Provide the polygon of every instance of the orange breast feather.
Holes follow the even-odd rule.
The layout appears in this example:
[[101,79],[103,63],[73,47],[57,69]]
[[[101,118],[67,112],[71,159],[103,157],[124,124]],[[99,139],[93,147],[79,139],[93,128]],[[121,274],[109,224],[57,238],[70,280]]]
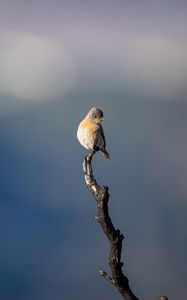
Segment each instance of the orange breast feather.
[[89,135],[91,135],[95,133],[98,129],[98,125],[87,119],[84,119],[80,124],[79,128],[80,126],[80,128],[85,130],[89,132]]

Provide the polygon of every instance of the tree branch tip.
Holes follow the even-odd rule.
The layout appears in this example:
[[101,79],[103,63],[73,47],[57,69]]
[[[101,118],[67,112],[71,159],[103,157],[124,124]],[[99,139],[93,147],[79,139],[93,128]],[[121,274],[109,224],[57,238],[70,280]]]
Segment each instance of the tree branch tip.
[[103,277],[107,276],[107,273],[105,271],[101,270],[99,270],[99,274]]
[[114,284],[115,284],[115,283],[114,279],[109,276],[105,271],[101,270],[99,270],[99,274],[111,283]]

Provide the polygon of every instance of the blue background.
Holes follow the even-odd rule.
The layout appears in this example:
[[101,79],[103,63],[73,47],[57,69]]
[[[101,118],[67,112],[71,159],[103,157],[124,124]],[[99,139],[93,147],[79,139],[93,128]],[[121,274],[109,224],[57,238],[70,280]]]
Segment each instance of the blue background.
[[[94,174],[100,184],[108,185],[110,189],[109,209],[114,224],[125,236],[122,257],[125,272],[129,278],[134,293],[141,299],[153,299],[160,294],[165,294],[171,299],[185,299],[187,271],[186,261],[187,245],[186,225],[187,197],[187,141],[186,137],[187,125],[186,77],[187,73],[186,38],[186,4],[182,1],[137,1],[78,2],[40,1],[29,3],[17,0],[2,2],[0,12],[1,17],[0,76],[0,223],[0,298],[4,300],[48,300],[99,299],[103,297],[109,300],[120,297],[116,290],[97,273],[101,269],[110,273],[108,265],[109,244],[95,219],[96,205],[84,182],[82,167],[83,156],[86,152],[77,141],[76,134],[78,124],[92,106],[97,106],[104,110],[104,129],[111,160],[107,162],[100,153],[96,154],[93,161]],[[66,54],[61,65],[61,52]]]

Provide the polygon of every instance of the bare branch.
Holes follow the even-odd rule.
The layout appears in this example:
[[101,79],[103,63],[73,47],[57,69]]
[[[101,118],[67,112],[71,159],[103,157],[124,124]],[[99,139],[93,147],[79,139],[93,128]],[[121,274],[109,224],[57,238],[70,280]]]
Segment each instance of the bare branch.
[[[126,275],[125,276],[122,270],[123,264],[121,260],[122,244],[124,237],[120,230],[115,228],[109,215],[108,208],[109,194],[109,190],[107,186],[100,186],[94,177],[91,163],[95,150],[85,156],[83,162],[83,168],[86,185],[91,192],[95,198],[97,205],[98,210],[97,215],[95,218],[98,221],[110,244],[109,265],[111,270],[112,276],[110,276],[104,271],[100,269],[99,274],[112,284],[119,292],[125,300],[139,300],[134,294],[131,289],[129,285],[129,281]],[[157,298],[157,300],[169,300],[167,297],[162,295]]]
[[105,271],[99,271],[100,275],[106,279],[115,286],[125,300],[139,300],[133,293],[129,285],[129,281],[127,277],[123,273],[122,268],[123,264],[121,260],[122,242],[124,238],[119,229],[115,229],[115,228],[109,215],[108,208],[109,194],[108,190],[109,190],[107,186],[100,186],[96,181],[94,177],[91,163],[93,156],[96,152],[93,152],[86,155],[83,162],[83,168],[85,180],[87,186],[94,196],[97,203],[98,213],[96,218],[109,241],[110,245],[109,263],[112,275],[113,276],[109,276]]

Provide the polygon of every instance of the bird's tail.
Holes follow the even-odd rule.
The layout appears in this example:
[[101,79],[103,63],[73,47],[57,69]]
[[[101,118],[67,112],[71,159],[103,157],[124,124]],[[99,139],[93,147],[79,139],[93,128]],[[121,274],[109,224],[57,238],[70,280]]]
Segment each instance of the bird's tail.
[[106,159],[110,159],[110,155],[109,154],[106,150],[107,149],[101,148],[103,149],[100,149]]

